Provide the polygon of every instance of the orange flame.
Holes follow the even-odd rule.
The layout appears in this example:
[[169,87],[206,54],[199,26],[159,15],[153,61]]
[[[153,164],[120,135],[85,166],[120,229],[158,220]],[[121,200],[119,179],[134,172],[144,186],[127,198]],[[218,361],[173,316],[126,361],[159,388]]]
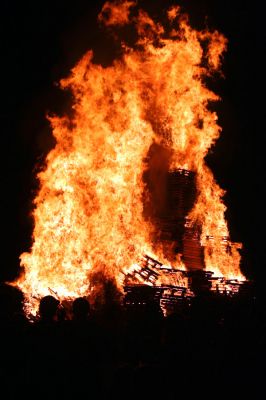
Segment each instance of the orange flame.
[[[204,162],[204,158],[220,134],[216,113],[208,109],[209,103],[220,99],[205,86],[204,78],[220,68],[221,57],[226,48],[226,38],[217,32],[200,32],[191,28],[185,15],[181,15],[178,7],[168,10],[169,29],[154,21],[141,9],[135,17],[130,18],[130,10],[136,3],[128,1],[105,4],[99,19],[108,26],[133,23],[139,38],[134,49],[123,44],[123,55],[106,68],[93,62],[93,54],[90,50],[73,69],[69,77],[61,81],[62,88],[71,90],[74,96],[72,116],[50,118],[56,145],[48,155],[44,169],[38,175],[40,189],[34,201],[34,216],[35,224],[31,252],[21,254],[21,264],[26,272],[17,283],[29,296],[42,296],[48,294],[50,288],[63,298],[88,294],[94,291],[93,276],[98,273],[115,281],[118,287],[122,289],[123,273],[136,263],[141,254],[148,254],[168,264],[159,248],[155,252],[151,237],[153,227],[143,216],[142,196],[144,191],[143,174],[145,167],[144,160],[152,143],[162,144],[173,152],[171,168],[184,168],[196,172],[198,197],[195,205],[189,216],[189,220],[202,226],[201,242],[205,249],[206,268],[222,276],[240,277],[238,245],[230,243],[228,229],[224,216],[226,208],[222,201],[224,191],[219,188],[211,172]],[[175,266],[183,267],[178,255]]]
[[134,1],[122,0],[119,1],[111,2],[107,1],[104,5],[98,17],[98,20],[103,23],[107,26],[118,25],[122,26],[127,24],[129,23],[129,19],[130,9],[131,8],[137,4]]

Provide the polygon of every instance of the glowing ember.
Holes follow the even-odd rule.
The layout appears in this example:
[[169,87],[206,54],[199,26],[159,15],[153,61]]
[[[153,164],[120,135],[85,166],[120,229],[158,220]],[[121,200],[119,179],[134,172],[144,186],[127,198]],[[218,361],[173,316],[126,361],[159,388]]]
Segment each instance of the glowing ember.
[[[30,299],[49,294],[51,289],[62,298],[99,293],[99,280],[112,279],[122,291],[124,275],[137,264],[141,255],[147,254],[169,265],[159,245],[155,246],[152,240],[154,226],[143,216],[143,195],[145,187],[143,176],[146,166],[144,161],[152,144],[157,143],[171,152],[170,169],[182,168],[195,172],[198,195],[194,206],[188,217],[192,224],[200,224],[202,229],[201,243],[204,247],[206,269],[219,275],[234,278],[241,277],[239,266],[240,256],[238,251],[240,244],[231,244],[224,214],[226,208],[222,201],[224,193],[216,183],[211,172],[203,161],[210,147],[218,139],[220,132],[216,114],[208,109],[209,102],[218,101],[218,97],[205,86],[204,78],[220,68],[220,59],[226,47],[226,39],[217,32],[198,32],[190,27],[186,16],[181,15],[178,6],[167,11],[168,26],[164,27],[150,18],[144,11],[140,10],[136,16],[131,17],[131,9],[136,5],[130,0],[120,4],[107,2],[99,17],[100,22],[110,27],[121,26],[130,23],[134,25],[138,36],[136,45],[132,48],[122,43],[122,56],[106,68],[94,63],[92,50],[88,52],[73,69],[69,77],[61,81],[61,87],[73,92],[73,116],[50,118],[57,146],[48,154],[44,169],[38,176],[40,188],[34,203],[34,216],[35,224],[31,252],[21,254],[21,264],[26,271],[17,283]],[[173,267],[183,269],[180,254],[177,254]]]

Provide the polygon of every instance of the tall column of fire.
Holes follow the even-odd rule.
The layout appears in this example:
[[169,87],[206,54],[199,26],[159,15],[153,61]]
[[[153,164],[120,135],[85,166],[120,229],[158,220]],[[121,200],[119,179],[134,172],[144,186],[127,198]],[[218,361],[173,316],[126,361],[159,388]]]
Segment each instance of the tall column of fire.
[[[89,51],[72,70],[69,77],[61,81],[61,87],[73,93],[73,114],[50,119],[56,145],[47,156],[43,170],[38,174],[39,190],[34,202],[34,227],[31,250],[21,255],[21,264],[24,271],[17,283],[29,297],[47,295],[50,288],[62,298],[98,293],[101,286],[99,282],[110,278],[122,290],[124,272],[143,254],[149,254],[165,263],[169,263],[178,268],[184,266],[180,254],[168,256],[161,246],[154,246],[155,225],[147,215],[147,202],[144,198],[147,191],[147,165],[151,147],[166,149],[165,162],[169,171],[188,170],[195,177],[196,197],[188,213],[187,218],[192,227],[200,226],[200,245],[204,250],[204,264],[207,269],[221,275],[232,277],[241,276],[239,246],[230,242],[228,229],[224,214],[226,208],[222,200],[224,192],[217,184],[204,159],[209,149],[218,138],[221,130],[217,123],[217,114],[208,108],[209,103],[219,100],[218,96],[207,88],[204,78],[220,70],[221,57],[226,48],[226,39],[219,32],[195,31],[177,6],[166,11],[167,21],[164,26],[142,10],[137,10],[135,1],[105,3],[98,20],[110,30],[116,30],[116,38],[123,34],[124,27],[129,24],[136,39],[133,46],[120,39],[122,53],[106,68],[94,62],[93,52]],[[220,246],[225,237],[227,246]]]

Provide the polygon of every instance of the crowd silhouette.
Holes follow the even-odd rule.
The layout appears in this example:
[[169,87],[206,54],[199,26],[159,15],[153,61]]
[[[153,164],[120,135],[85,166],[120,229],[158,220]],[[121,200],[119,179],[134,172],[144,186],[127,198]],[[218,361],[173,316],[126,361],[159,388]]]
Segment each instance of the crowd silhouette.
[[137,307],[126,307],[115,302],[107,301],[100,311],[93,309],[86,298],[77,298],[67,307],[52,295],[43,297],[40,301],[38,314],[33,322],[25,316],[23,309],[23,294],[16,288],[2,283],[0,290],[1,350],[1,398],[6,399],[117,399],[161,399],[172,400],[184,398],[191,399],[195,397],[237,399],[250,392],[253,399],[257,388],[256,379],[260,379],[259,356],[265,357],[265,318],[258,310],[255,299],[251,296],[226,299],[221,297],[209,296],[198,296],[189,304],[165,317],[157,304],[151,300]]

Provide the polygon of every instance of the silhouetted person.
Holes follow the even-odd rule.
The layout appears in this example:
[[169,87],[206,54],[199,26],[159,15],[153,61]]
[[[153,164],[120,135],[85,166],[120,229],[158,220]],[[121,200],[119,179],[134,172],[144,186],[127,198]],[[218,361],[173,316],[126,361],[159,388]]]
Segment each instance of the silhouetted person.
[[57,311],[58,311],[58,307],[60,303],[56,298],[50,295],[49,295],[42,298],[39,305],[39,311],[40,321],[51,323],[56,321]]
[[76,298],[73,302],[72,308],[73,316],[73,320],[79,322],[85,322],[89,320],[90,316],[90,305],[87,299],[83,297],[78,297],[80,298]]
[[99,383],[98,362],[98,349],[101,344],[98,340],[97,334],[95,332],[95,326],[90,315],[90,305],[88,301],[85,297],[79,297],[74,300],[72,304],[72,319],[58,324],[60,335],[60,341],[59,345],[61,356],[61,365],[60,374],[62,378],[61,380],[63,384],[61,396],[65,398],[86,398],[97,390],[100,394],[101,386]]
[[36,390],[41,390],[41,396],[46,397],[53,393],[54,396],[59,395],[60,387],[60,380],[59,376],[61,364],[61,355],[60,346],[61,340],[58,322],[57,321],[57,313],[60,302],[54,297],[50,295],[44,297],[40,300],[37,320],[32,326],[30,334],[32,334],[29,341],[31,361],[29,365],[28,384],[33,394]]

